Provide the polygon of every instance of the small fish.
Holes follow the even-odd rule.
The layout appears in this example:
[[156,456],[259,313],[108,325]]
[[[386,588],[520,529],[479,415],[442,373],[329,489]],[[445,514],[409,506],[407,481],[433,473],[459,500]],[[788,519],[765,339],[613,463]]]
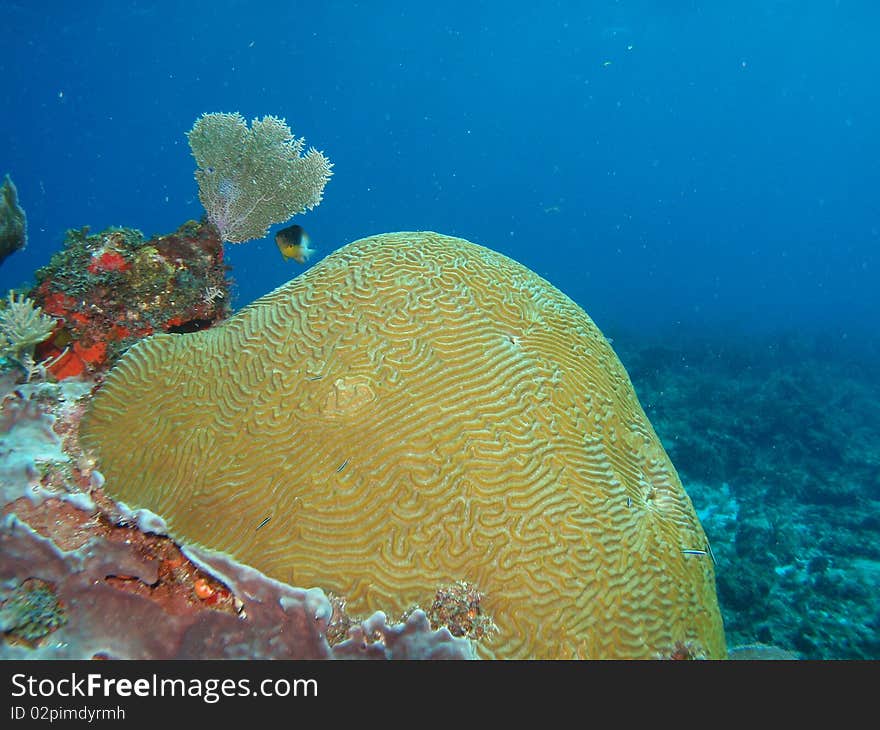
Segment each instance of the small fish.
[[341,472],[348,464],[350,462],[350,458],[347,458],[336,470],[337,473]]
[[275,241],[282,255],[285,260],[292,259],[302,264],[306,262],[314,251],[309,245],[310,241],[309,237],[301,226],[295,224],[276,232]]
[[682,549],[682,553],[686,554],[706,556],[710,557],[713,563],[713,565],[717,565],[714,554],[712,550],[711,545],[707,543],[707,550],[695,549]]
[[260,524],[256,529],[257,530],[261,529],[263,527],[270,521],[271,517],[266,517]]

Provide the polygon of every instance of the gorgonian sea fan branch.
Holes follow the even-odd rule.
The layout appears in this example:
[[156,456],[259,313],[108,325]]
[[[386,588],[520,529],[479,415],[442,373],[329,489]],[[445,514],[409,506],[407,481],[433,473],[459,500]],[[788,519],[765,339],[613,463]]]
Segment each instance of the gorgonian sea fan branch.
[[332,174],[332,163],[320,152],[311,147],[304,155],[305,139],[295,138],[284,120],[271,116],[253,120],[251,128],[240,114],[211,113],[202,115],[187,135],[198,168],[194,174],[199,185],[199,196],[208,218],[218,229],[224,241],[236,243],[266,236],[270,225],[282,222],[319,204],[326,184]]
[[235,203],[238,197],[238,190],[231,181],[221,180],[216,186],[210,185],[205,186],[203,202],[206,210],[208,219],[218,230],[225,241],[229,234],[241,225],[235,214]]

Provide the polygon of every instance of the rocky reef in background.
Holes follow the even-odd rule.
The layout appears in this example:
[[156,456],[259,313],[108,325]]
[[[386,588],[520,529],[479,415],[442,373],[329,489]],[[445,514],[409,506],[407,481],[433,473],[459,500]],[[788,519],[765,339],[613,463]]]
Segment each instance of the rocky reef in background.
[[802,336],[730,337],[724,339],[699,335],[646,342],[640,335],[619,335],[614,342],[649,417],[669,453],[698,512],[715,554],[717,587],[729,645],[760,643],[786,648],[807,659],[880,659],[880,368],[876,354],[867,347],[858,352]]

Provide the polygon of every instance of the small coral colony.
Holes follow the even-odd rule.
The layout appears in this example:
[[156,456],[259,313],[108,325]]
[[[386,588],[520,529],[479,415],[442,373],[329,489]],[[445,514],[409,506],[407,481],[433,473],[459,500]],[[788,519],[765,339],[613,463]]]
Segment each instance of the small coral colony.
[[[187,332],[207,328],[230,315],[228,267],[224,263],[223,243],[238,243],[266,236],[269,227],[319,205],[333,165],[320,151],[305,148],[303,139],[294,137],[284,120],[269,116],[254,120],[251,128],[239,114],[213,113],[201,116],[187,135],[198,167],[195,174],[206,216],[201,223],[188,221],[175,232],[148,240],[137,230],[114,227],[93,235],[88,228],[68,231],[63,249],[53,255],[49,264],[36,271],[36,287],[10,293],[0,313],[0,368],[29,382],[36,377],[58,380],[73,376],[101,374],[136,341],[157,332]],[[27,245],[26,219],[13,182],[7,174],[0,192],[0,261]],[[281,230],[275,237],[282,257],[304,263],[311,253],[308,236],[299,224]]]

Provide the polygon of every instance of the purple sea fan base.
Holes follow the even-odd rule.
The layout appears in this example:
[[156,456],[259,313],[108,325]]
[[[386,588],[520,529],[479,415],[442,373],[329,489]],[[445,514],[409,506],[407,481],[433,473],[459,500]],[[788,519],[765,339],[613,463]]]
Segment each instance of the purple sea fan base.
[[218,229],[221,239],[227,241],[231,231],[241,226],[243,219],[235,214],[236,208],[240,194],[240,190],[232,180],[224,179],[218,183],[215,195],[210,197],[206,212],[208,220]]

